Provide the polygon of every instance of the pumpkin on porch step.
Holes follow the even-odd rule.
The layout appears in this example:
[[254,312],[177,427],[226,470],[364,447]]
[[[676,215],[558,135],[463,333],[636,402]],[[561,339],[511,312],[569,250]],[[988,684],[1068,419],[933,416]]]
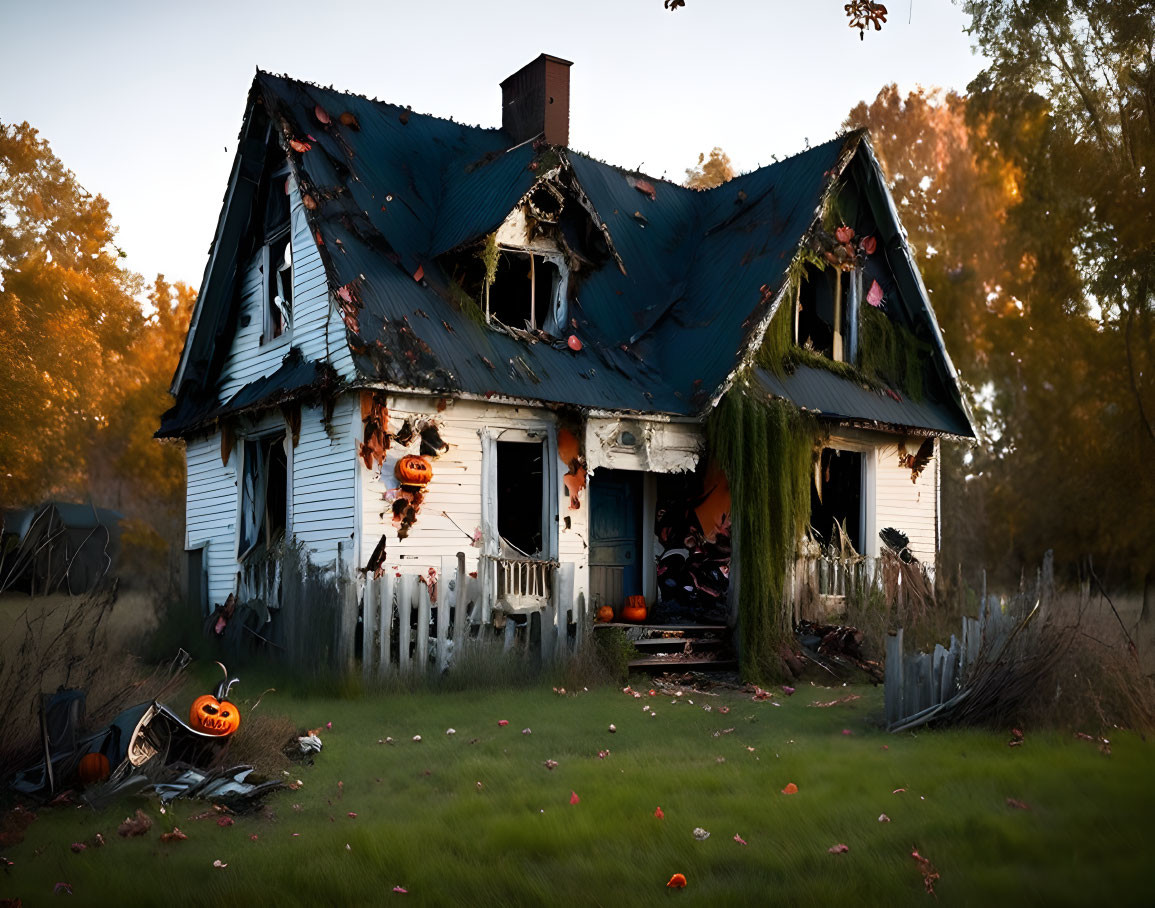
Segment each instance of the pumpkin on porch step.
[[645,597],[641,595],[628,596],[626,605],[621,609],[621,616],[623,620],[634,622],[641,622],[645,620],[647,616],[647,607]]
[[602,605],[597,611],[596,620],[601,623],[608,623],[612,621],[614,617],[614,612],[612,607],[608,605]]

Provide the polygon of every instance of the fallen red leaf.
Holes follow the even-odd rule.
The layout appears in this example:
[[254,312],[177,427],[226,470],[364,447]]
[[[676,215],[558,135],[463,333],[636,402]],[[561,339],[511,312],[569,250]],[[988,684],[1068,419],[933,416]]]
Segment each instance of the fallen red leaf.
[[579,803],[580,799],[576,792],[571,791],[570,804],[575,805]]
[[188,836],[176,827],[174,827],[172,831],[161,835],[160,840],[166,843],[187,840]]
[[737,843],[741,845],[745,845],[749,844],[738,834],[734,834],[733,840]]
[[847,853],[850,849],[845,843],[839,843],[829,848],[827,853],[838,854]]
[[664,813],[661,807],[659,805],[654,812],[654,816],[659,819],[664,819]]
[[122,822],[118,828],[118,833],[123,837],[132,837],[144,835],[151,829],[152,824],[152,820],[139,809],[137,809],[135,815]]
[[674,873],[666,885],[669,888],[674,888],[678,889],[685,888],[687,884],[686,877],[681,873]]

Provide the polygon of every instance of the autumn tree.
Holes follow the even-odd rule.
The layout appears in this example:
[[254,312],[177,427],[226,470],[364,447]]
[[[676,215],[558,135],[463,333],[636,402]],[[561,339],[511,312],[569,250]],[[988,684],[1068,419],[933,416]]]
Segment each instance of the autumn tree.
[[142,278],[122,268],[107,201],[87,193],[30,124],[0,124],[0,508],[34,504],[50,497],[92,500],[141,519],[137,534],[155,548],[178,537],[183,495],[183,465],[180,451],[152,439],[161,413],[171,404],[166,388],[181,348],[195,294],[183,284],[170,285],[158,276],[147,297],[152,314],[146,317],[139,301],[144,291]]
[[691,189],[703,190],[713,188],[726,182],[734,177],[735,173],[728,155],[719,147],[713,147],[708,156],[704,153],[699,155],[697,166],[686,170],[687,178],[684,185]]

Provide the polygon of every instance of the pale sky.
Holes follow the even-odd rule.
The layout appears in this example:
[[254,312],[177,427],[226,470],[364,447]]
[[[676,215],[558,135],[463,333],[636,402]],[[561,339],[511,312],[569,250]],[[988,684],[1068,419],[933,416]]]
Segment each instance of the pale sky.
[[0,122],[31,122],[88,190],[108,198],[127,266],[151,279],[158,272],[199,287],[228,176],[255,67],[408,106],[414,110],[485,126],[500,126],[500,81],[543,52],[571,60],[571,145],[600,159],[680,182],[700,153],[721,145],[741,173],[834,137],[850,108],[893,80],[904,92],[918,85],[963,89],[983,66],[964,31],[966,16],[949,0],[893,0],[887,25],[862,40],[847,25],[843,0],[693,0],[671,14],[659,0],[393,0],[324,2],[219,0],[174,4],[159,0],[0,0]]

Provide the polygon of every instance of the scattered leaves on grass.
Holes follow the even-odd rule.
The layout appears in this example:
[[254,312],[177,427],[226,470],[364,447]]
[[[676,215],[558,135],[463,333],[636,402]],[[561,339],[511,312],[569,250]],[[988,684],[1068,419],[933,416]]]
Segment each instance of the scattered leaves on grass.
[[770,699],[772,695],[767,691],[755,686],[754,689],[752,699],[756,701],[766,700]]
[[167,843],[179,841],[187,840],[188,836],[181,831],[178,827],[174,827],[172,831],[162,834],[160,838],[161,842]]
[[597,755],[599,759],[606,759],[610,754],[610,752],[607,748],[603,750],[599,750]]
[[1006,800],[1006,804],[1010,807],[1023,810],[1029,810],[1030,806],[1024,801],[1014,798],[1008,797]]
[[722,714],[728,714],[731,708],[728,706],[719,706],[718,711]]
[[654,816],[658,819],[664,819],[665,814],[660,806],[657,806],[654,812]]
[[1013,747],[1022,745],[1024,742],[1024,735],[1022,731],[1016,727],[1011,730],[1011,739],[1008,743],[1008,746]]
[[398,885],[392,888],[392,892],[398,894],[408,894],[408,890]]
[[218,869],[223,869],[228,866],[227,862],[224,862],[219,859],[213,861],[212,866]]
[[451,736],[456,734],[456,730],[453,728],[449,728],[445,731],[447,736]]
[[906,792],[906,788],[897,788],[892,791],[892,794],[897,794]]
[[419,743],[423,740],[422,739],[421,735],[418,734],[413,736],[412,741],[415,743]]
[[666,884],[667,888],[680,889],[685,888],[687,884],[687,880],[683,873],[674,873]]
[[547,770],[551,771],[558,766],[558,762],[551,759],[547,759],[543,764]]
[[[74,853],[80,853],[86,850],[88,846],[82,842],[73,842],[70,847],[71,851]],[[163,841],[163,835],[162,838]]]
[[357,813],[352,811],[348,811],[346,815],[350,818],[357,818]]
[[73,895],[72,885],[65,882],[57,882],[54,886],[54,894],[61,895]]
[[860,695],[851,693],[834,700],[822,702],[816,701],[810,705],[814,707],[824,708],[831,707],[854,701],[860,699]]
[[783,685],[782,688],[783,692],[788,696],[794,695],[796,689],[793,686]]
[[929,860],[922,856],[916,849],[912,849],[911,856],[919,865],[924,881],[924,887],[927,893],[933,895],[935,894],[934,887],[935,882],[940,879],[940,875]]
[[509,720],[505,719],[500,719],[497,723],[499,727],[504,727],[510,725]]
[[885,813],[879,814],[878,821],[880,823],[890,823],[890,818]]
[[138,808],[133,817],[128,817],[122,822],[118,828],[118,834],[124,837],[133,837],[147,834],[152,825],[152,820]]
[[850,850],[847,844],[839,843],[827,849],[830,854],[841,854],[846,853]]
[[849,736],[853,735],[853,732],[849,729],[843,729],[841,733],[842,733],[843,736]]
[[737,843],[741,845],[745,845],[749,844],[738,834],[733,835],[733,840]]
[[224,828],[235,824],[232,816],[223,815],[217,818],[216,822],[218,826]]
[[695,827],[692,832],[694,838],[699,841],[703,841],[709,838],[710,834],[708,831],[701,827]]
[[798,787],[794,782],[790,782],[782,789],[782,793],[788,795],[794,794],[798,792]]
[[571,795],[569,801],[570,805],[575,805],[579,803],[580,799],[575,791],[571,791]]
[[530,735],[532,734],[532,730],[528,727],[523,729],[521,733],[524,735]]

